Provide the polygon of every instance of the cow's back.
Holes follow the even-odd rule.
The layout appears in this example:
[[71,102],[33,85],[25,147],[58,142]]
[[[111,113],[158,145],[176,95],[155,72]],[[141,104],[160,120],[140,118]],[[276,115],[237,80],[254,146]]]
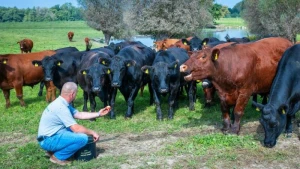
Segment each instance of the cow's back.
[[275,75],[276,70],[278,63],[281,58],[284,51],[292,45],[292,43],[286,39],[282,38],[266,38],[253,43],[241,44],[233,44],[226,47],[220,49],[220,55],[218,61],[219,64],[220,62],[218,74],[214,76],[219,77],[225,77],[232,80],[234,86],[238,86],[242,88],[251,88],[254,93],[265,93],[269,91],[272,81]]

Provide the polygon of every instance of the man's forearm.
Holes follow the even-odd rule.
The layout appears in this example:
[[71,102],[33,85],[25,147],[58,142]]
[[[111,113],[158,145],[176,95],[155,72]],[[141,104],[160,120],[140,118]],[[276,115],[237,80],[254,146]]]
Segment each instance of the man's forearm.
[[78,112],[73,116],[77,119],[84,119],[82,120],[87,119],[91,119],[95,118],[100,117],[99,113],[97,112],[89,113],[91,112]]

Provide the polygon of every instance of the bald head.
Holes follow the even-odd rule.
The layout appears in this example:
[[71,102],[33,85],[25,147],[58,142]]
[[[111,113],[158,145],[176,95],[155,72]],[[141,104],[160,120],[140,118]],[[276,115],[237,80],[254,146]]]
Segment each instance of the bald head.
[[72,93],[73,92],[77,92],[77,85],[73,82],[66,82],[63,86],[61,92],[62,96],[64,94]]

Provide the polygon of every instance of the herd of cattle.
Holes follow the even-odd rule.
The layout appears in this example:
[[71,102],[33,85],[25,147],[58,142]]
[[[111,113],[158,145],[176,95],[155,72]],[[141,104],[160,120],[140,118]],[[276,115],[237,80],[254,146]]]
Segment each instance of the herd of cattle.
[[[300,108],[300,73],[300,44],[293,45],[288,39],[277,37],[272,37],[250,42],[249,38],[227,38],[227,41],[221,41],[216,38],[206,38],[202,40],[196,36],[183,39],[166,39],[154,42],[155,50],[137,41],[127,41],[103,47],[92,49],[88,38],[85,39],[86,51],[79,51],[74,47],[68,47],[55,50],[49,50],[31,53],[33,42],[27,38],[19,42],[22,54],[8,54],[0,55],[0,85],[6,101],[6,108],[10,107],[10,90],[15,89],[17,97],[20,101],[21,106],[25,105],[23,98],[23,86],[33,86],[39,83],[41,84],[39,95],[41,95],[43,84],[47,88],[46,101],[53,101],[56,97],[56,87],[61,91],[63,83],[71,81],[77,83],[83,91],[84,101],[83,111],[88,111],[87,104],[89,99],[91,111],[95,111],[96,105],[95,97],[99,97],[103,104],[111,106],[110,118],[115,119],[115,101],[118,89],[124,97],[127,104],[126,118],[131,118],[134,113],[134,102],[138,92],[148,85],[150,96],[150,105],[156,104],[156,118],[161,121],[164,117],[161,108],[161,96],[168,95],[168,119],[174,119],[174,110],[178,105],[178,97],[186,90],[190,111],[195,109],[197,83],[201,81],[205,97],[205,106],[211,105],[216,90],[221,102],[221,109],[223,121],[222,132],[239,134],[241,120],[246,106],[250,98],[259,94],[268,97],[268,103],[265,99],[262,105],[254,100],[253,104],[261,109],[262,115],[260,121],[265,131],[265,138],[264,143],[266,147],[274,147],[278,137],[285,127],[285,133],[291,134],[292,130],[292,118]],[[74,33],[69,32],[68,37],[71,42]],[[234,118],[230,118],[231,108]],[[31,48],[26,47],[29,43]]]

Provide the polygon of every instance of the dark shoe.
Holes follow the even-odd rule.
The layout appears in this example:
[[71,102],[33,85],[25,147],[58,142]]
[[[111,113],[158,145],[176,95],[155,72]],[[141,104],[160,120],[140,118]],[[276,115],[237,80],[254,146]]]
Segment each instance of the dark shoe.
[[45,156],[50,157],[54,154],[54,153],[50,151],[46,151]]
[[53,154],[50,158],[50,161],[53,163],[64,166],[65,165],[70,165],[71,163],[71,161],[65,161],[57,159]]

